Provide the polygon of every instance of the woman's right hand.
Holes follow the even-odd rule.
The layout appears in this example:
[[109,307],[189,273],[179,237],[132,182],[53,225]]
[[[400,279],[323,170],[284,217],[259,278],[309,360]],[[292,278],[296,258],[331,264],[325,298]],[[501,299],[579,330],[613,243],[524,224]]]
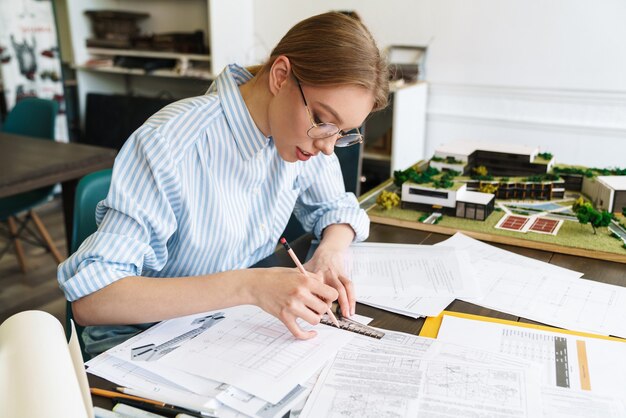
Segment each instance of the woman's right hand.
[[252,299],[255,305],[281,320],[294,336],[299,339],[310,339],[318,334],[313,330],[307,331],[302,330],[295,319],[300,318],[312,325],[317,325],[328,308],[338,297],[338,293],[334,288],[323,283],[323,276],[307,271],[308,277],[295,268],[283,268],[277,267],[264,269],[253,269],[248,271],[255,272],[256,277],[252,277],[250,288]]

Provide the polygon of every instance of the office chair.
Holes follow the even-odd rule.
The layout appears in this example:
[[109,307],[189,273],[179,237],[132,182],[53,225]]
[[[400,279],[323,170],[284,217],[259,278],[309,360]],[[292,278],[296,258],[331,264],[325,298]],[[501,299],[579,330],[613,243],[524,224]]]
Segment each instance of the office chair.
[[[78,250],[83,241],[90,235],[97,230],[95,218],[95,212],[97,204],[106,197],[110,186],[112,171],[111,169],[107,169],[85,175],[78,183],[75,196],[73,226],[70,247],[70,252],[73,253]],[[67,337],[69,340],[71,327],[70,320],[73,319],[73,313],[70,301],[66,303],[66,322],[65,326]],[[91,357],[84,351],[84,344],[82,338],[82,334],[84,327],[76,325],[76,329],[84,361]]]
[[[52,254],[58,264],[62,261],[61,255],[55,246],[47,230],[38,215],[32,209],[46,201],[52,196],[54,186],[48,186],[39,189],[0,199],[0,222],[7,225],[9,242],[0,253],[0,258],[14,246],[21,272],[26,273],[26,263],[22,241],[43,247]],[[7,117],[2,128],[3,132],[32,137],[44,140],[54,140],[55,134],[55,121],[58,110],[58,102],[37,98],[25,98],[17,103]],[[40,235],[35,234],[29,227],[31,219]],[[21,220],[16,216],[22,212],[27,212],[26,216]]]
[[[352,192],[358,197],[360,193],[361,164],[362,160],[363,144],[360,144],[342,148],[337,146],[334,151],[338,158],[340,164],[344,185],[347,192]],[[293,214],[292,214],[282,235],[288,241],[292,241],[306,233],[301,224]]]

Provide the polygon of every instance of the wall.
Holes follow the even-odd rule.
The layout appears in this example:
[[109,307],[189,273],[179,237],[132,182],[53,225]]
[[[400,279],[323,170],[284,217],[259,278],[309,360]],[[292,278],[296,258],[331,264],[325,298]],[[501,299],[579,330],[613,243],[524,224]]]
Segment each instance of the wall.
[[622,0],[604,0],[593,2],[589,0],[388,0],[384,2],[369,0],[316,1],[258,0],[254,3],[255,54],[258,59],[264,58],[288,28],[300,19],[327,10],[348,9],[357,10],[382,47],[392,44],[429,44],[426,77],[430,84],[426,134],[425,155],[431,155],[438,144],[460,139],[480,139],[540,146],[542,150],[552,152],[560,162],[606,167],[626,165],[626,24],[626,3]]

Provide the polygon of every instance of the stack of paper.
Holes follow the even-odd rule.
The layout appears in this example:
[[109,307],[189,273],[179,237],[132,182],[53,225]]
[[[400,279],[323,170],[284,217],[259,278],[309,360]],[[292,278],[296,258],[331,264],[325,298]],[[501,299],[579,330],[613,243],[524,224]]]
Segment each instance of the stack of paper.
[[422,316],[436,316],[456,298],[466,297],[475,298],[481,294],[467,254],[452,248],[415,245],[372,243],[360,243],[351,246],[346,257],[346,272],[354,283],[358,302],[416,318]]
[[577,272],[509,252],[489,245],[457,233],[440,245],[466,251],[469,255],[479,285],[483,292],[482,297],[458,297],[461,299],[482,306],[558,327],[607,335],[626,337],[626,288],[588,280],[581,279],[582,273]]
[[360,337],[348,346],[343,348],[321,374],[302,413],[301,417],[384,416],[411,417],[444,416],[469,416],[532,417],[541,416],[541,403],[540,378],[538,369],[528,362],[428,339],[397,333],[388,332],[382,340],[370,341]]
[[[321,369],[328,360],[357,334],[322,325],[315,327],[318,336],[310,340],[296,340],[280,321],[258,308],[251,306],[239,306],[220,311],[188,316],[163,322],[111,349],[87,363],[89,372],[132,390],[135,394],[221,417],[233,417],[241,415],[264,417],[281,416],[306,395],[306,388],[300,385]],[[302,328],[312,328],[302,324]]]
[[[587,391],[576,388],[565,389],[545,379],[546,371],[543,364],[523,356],[481,348],[480,338],[466,338],[475,334],[472,329],[455,329],[453,333],[458,344],[387,331],[383,340],[374,340],[358,337],[348,346],[343,348],[321,373],[300,417],[388,416],[407,417],[460,416],[491,417],[548,417],[552,418],[597,417],[617,418],[626,415],[626,407],[615,394],[623,388],[623,382],[615,381],[614,377],[604,382],[613,385],[613,392]],[[598,376],[598,383],[604,377]]]

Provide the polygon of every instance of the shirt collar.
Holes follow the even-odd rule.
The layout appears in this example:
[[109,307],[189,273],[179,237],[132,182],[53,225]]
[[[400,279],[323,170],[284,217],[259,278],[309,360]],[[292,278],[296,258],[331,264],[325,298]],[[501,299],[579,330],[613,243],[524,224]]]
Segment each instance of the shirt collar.
[[252,74],[244,68],[234,64],[231,64],[226,67],[211,86],[207,93],[212,93],[216,92],[220,100],[222,108],[238,148],[244,160],[248,160],[252,157],[269,143],[269,138],[264,135],[258,128],[254,122],[242,97],[238,86],[253,78]]

